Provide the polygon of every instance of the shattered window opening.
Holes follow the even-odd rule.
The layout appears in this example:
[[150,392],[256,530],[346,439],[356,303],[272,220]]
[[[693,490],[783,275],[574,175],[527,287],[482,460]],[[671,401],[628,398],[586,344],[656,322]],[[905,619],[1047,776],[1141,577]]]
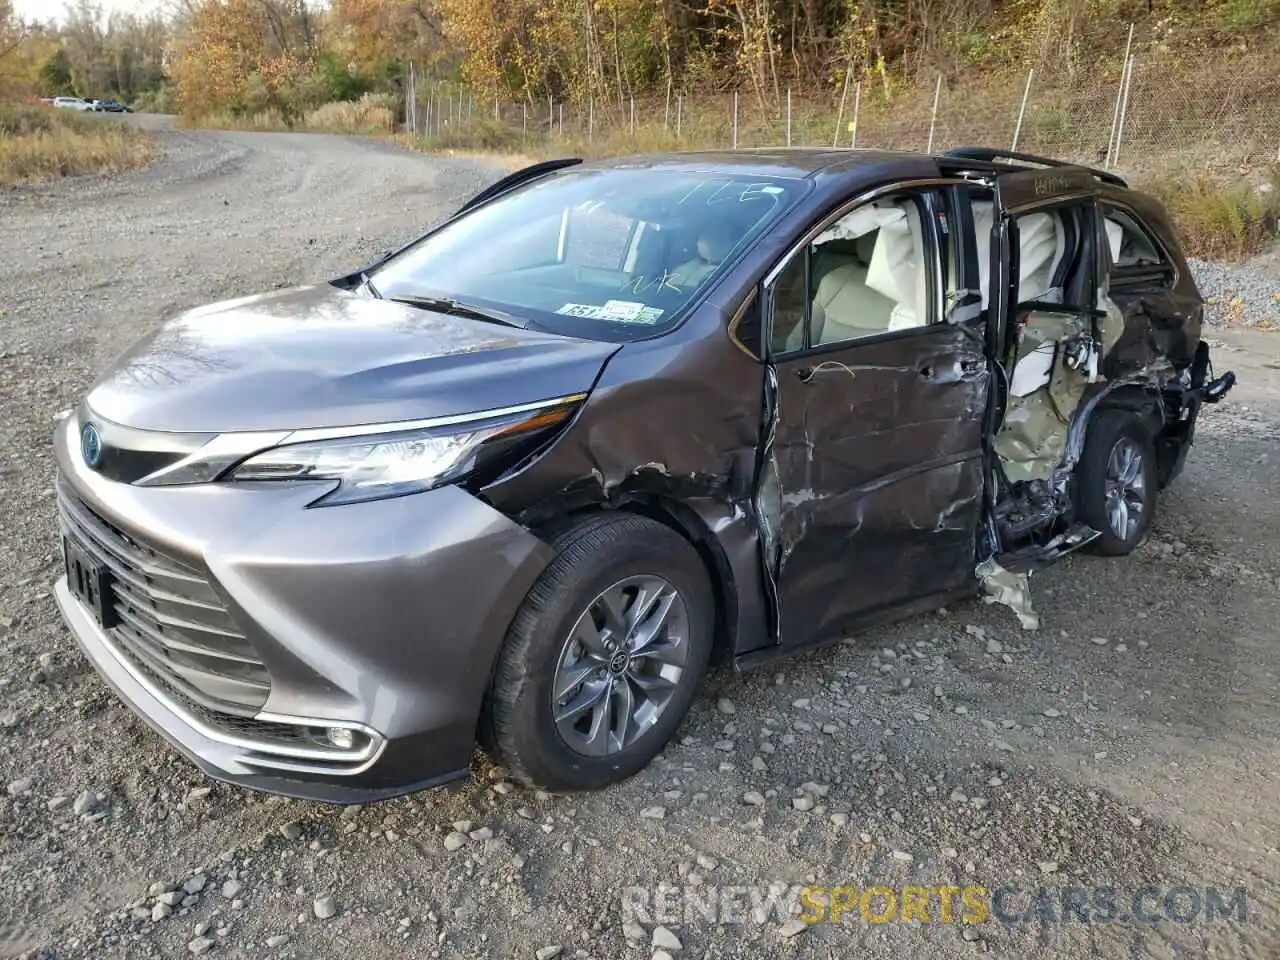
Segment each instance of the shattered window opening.
[[1114,207],[1107,206],[1104,210],[1104,223],[1108,244],[1109,259],[1114,269],[1122,271],[1128,268],[1146,268],[1167,266],[1167,262],[1159,250],[1158,244],[1149,237],[1145,229],[1132,217]]
[[928,224],[936,221],[942,205],[936,194],[914,192],[887,196],[855,209],[825,229],[806,249],[793,257],[776,281],[773,293],[771,344],[775,354],[850,342],[891,332],[924,327],[936,321],[935,304],[942,270],[953,279],[953,256],[949,248],[939,258]]

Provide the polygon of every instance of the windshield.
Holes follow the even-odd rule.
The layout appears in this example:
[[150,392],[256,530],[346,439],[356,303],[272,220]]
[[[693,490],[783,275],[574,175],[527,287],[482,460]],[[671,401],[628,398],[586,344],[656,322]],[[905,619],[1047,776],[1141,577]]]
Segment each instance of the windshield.
[[798,197],[803,181],[668,168],[590,170],[578,168],[535,181],[473,211],[416,244],[371,273],[373,285],[382,297],[442,297],[517,316],[534,327],[568,335],[619,342],[650,336],[676,325],[685,306]]

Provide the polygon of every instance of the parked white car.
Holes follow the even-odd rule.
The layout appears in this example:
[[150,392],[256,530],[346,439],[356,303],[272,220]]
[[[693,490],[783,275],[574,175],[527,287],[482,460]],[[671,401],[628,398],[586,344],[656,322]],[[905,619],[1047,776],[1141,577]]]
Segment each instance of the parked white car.
[[53,106],[60,108],[72,109],[83,112],[92,112],[98,109],[93,104],[83,99],[74,97],[55,97],[52,102]]

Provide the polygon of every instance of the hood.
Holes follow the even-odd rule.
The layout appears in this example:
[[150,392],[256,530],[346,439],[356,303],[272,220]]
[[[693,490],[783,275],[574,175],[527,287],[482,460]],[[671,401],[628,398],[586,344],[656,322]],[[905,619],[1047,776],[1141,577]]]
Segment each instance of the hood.
[[87,404],[97,416],[137,429],[195,433],[336,427],[447,416],[516,405],[588,390],[618,345],[563,337],[453,316],[345,291],[324,283],[212,304],[183,313],[124,354],[90,391]]

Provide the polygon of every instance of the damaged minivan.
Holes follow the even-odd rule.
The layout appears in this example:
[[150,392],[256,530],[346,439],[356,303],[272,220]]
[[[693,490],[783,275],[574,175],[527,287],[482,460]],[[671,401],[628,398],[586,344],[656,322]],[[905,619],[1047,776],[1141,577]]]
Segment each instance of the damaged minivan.
[[1235,377],[1214,377],[1201,331],[1202,302],[1163,209],[1112,174],[1028,156],[971,148],[937,156],[865,150],[742,151],[539,164],[499,181],[421,237],[348,277],[195,308],[176,317],[122,356],[56,429],[57,503],[66,563],[55,597],[83,652],[127,704],[210,776],[252,788],[336,803],[376,800],[466,777],[478,742],[523,781],[555,792],[600,788],[639,772],[675,734],[711,661],[746,667],[982,591],[1034,627],[1027,576],[1079,547],[1119,557],[1143,541],[1161,491],[1183,468],[1201,406],[1223,398]]

